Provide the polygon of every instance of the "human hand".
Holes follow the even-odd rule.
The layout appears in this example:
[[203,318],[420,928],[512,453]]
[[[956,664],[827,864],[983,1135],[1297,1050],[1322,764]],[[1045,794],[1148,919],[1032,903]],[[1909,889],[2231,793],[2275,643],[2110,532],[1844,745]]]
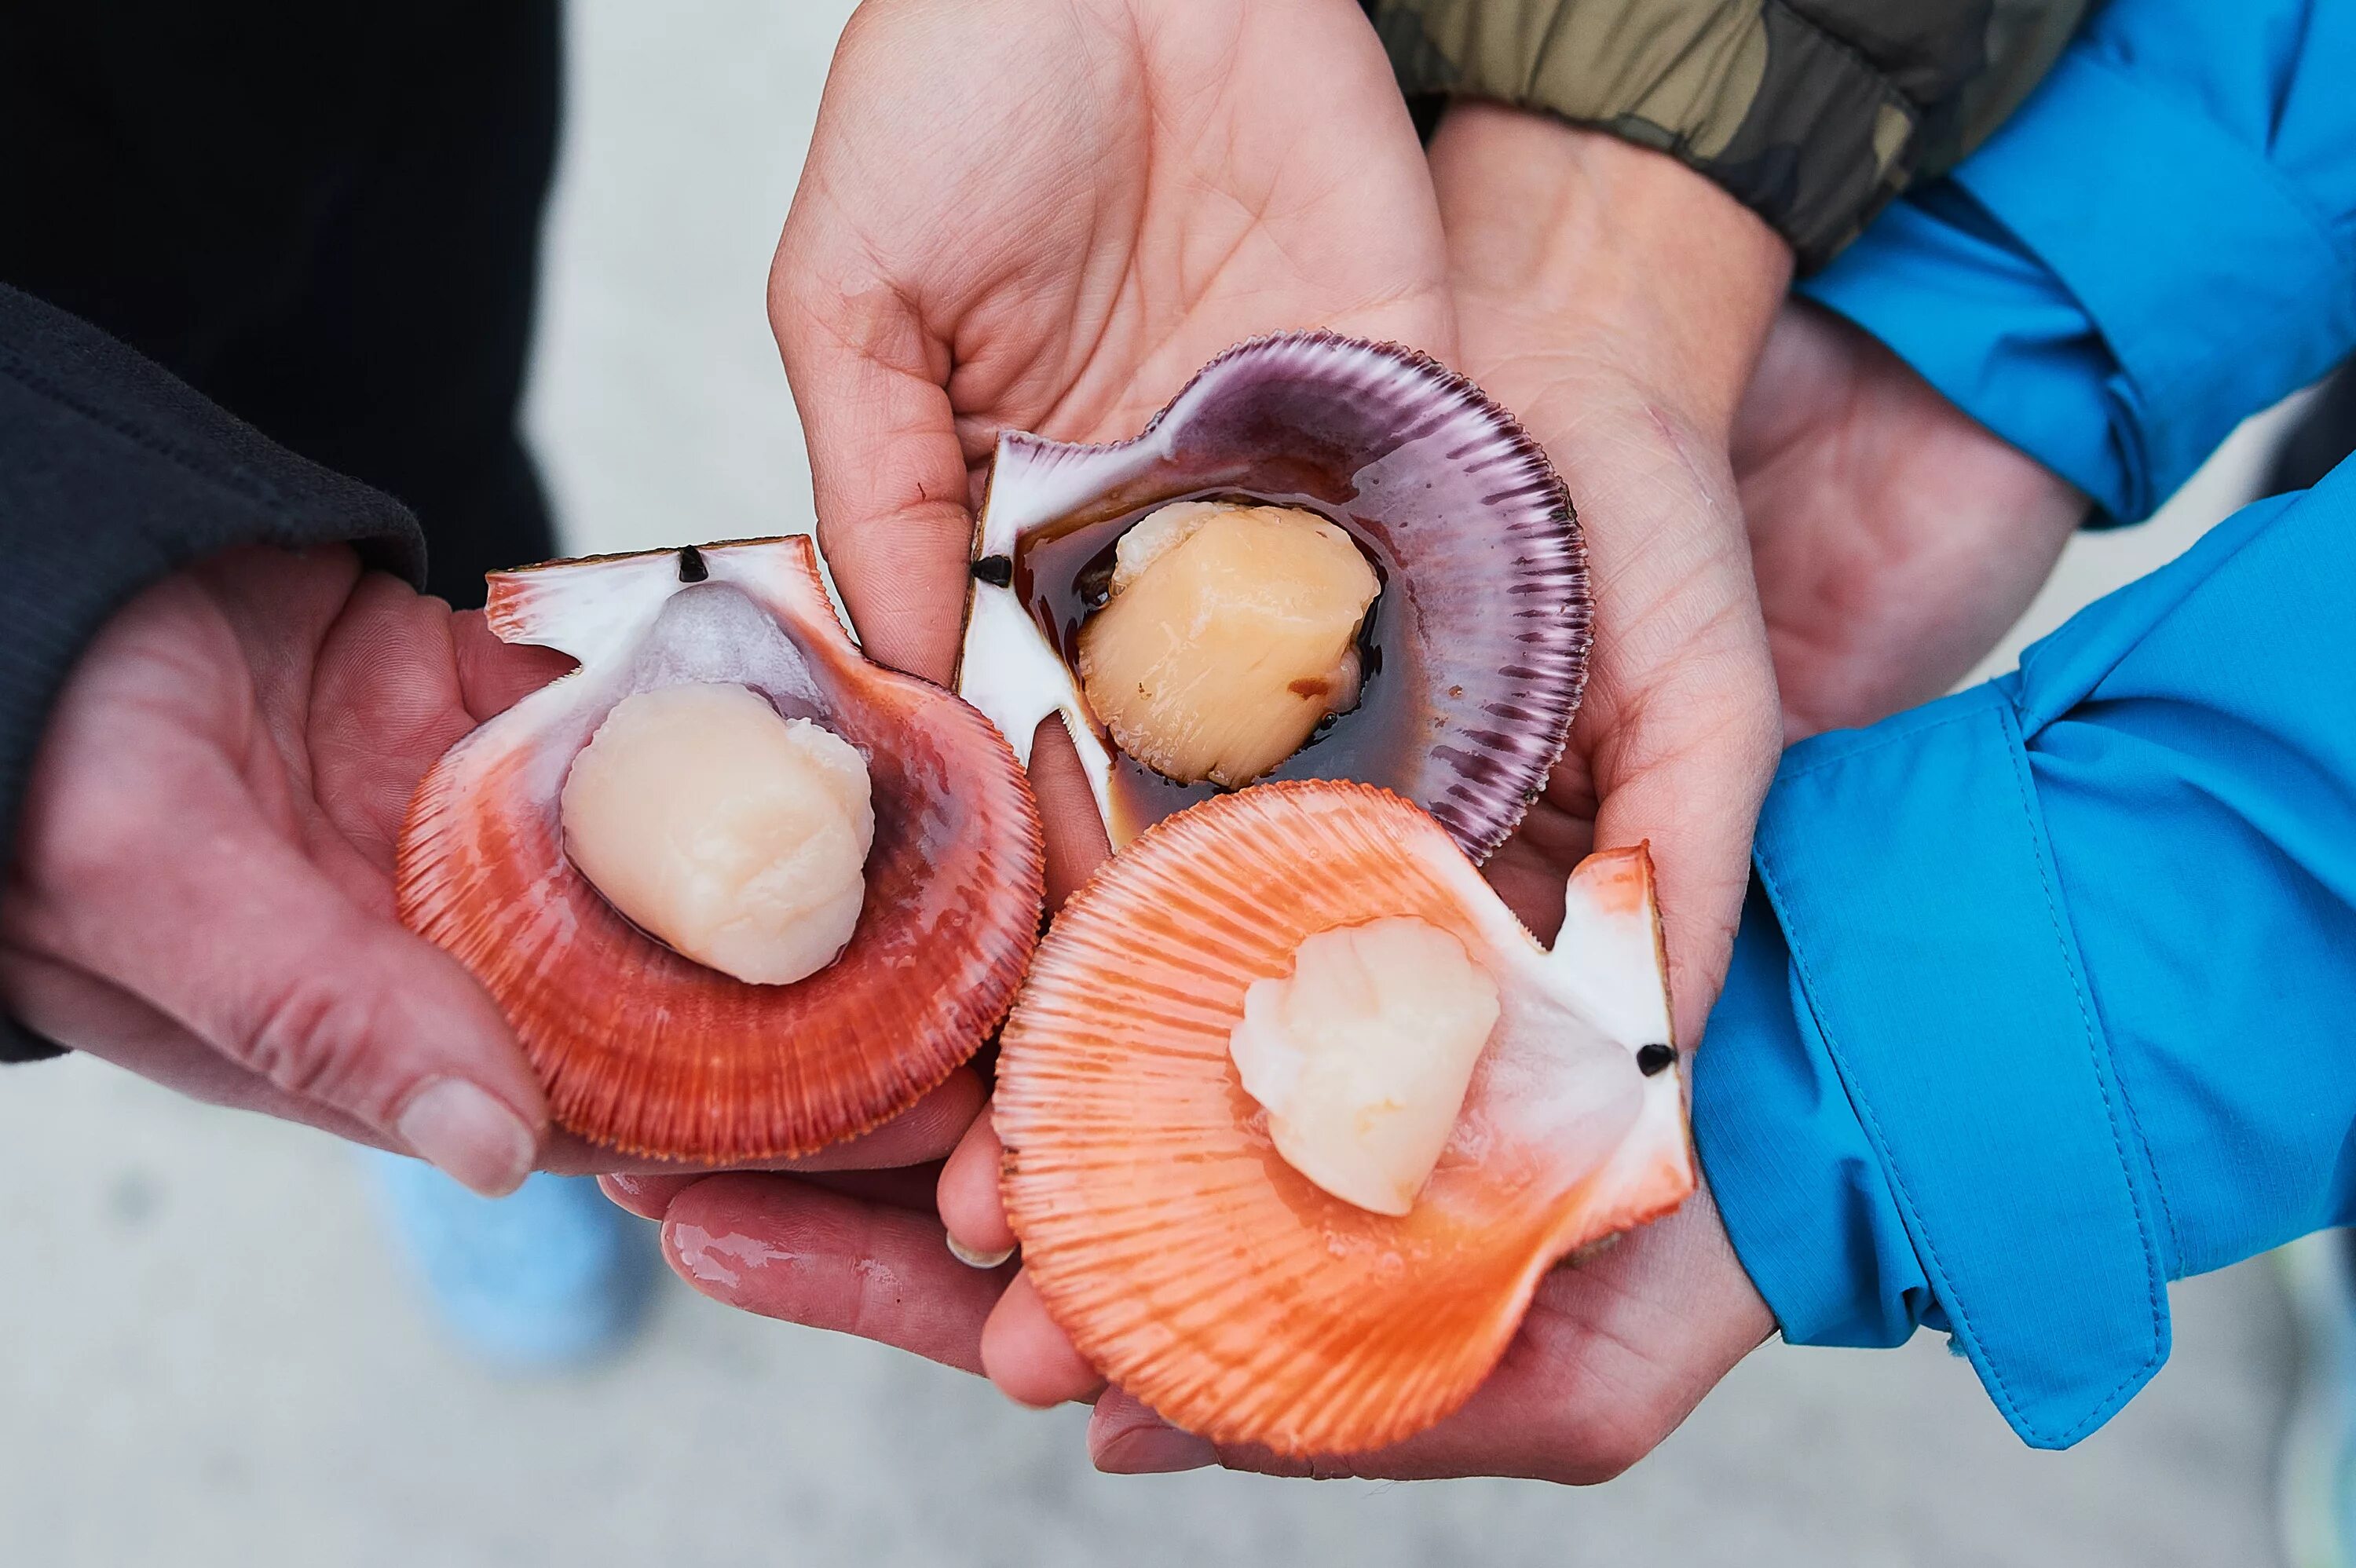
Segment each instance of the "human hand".
[[[1483,103],[1451,109],[1430,149],[1430,170],[1446,229],[1463,367],[1545,445],[1580,507],[1595,599],[1595,644],[1587,691],[1557,774],[1487,873],[1534,931],[1556,928],[1569,871],[1586,852],[1650,839],[1657,869],[1679,1040],[1695,1041],[1720,982],[1748,880],[1750,832],[1777,754],[1775,694],[1725,446],[1734,408],[1789,272],[1788,252],[1761,222],[1697,175],[1616,139]],[[1515,1345],[1478,1400],[1424,1438],[1358,1462],[1378,1474],[1440,1474],[1448,1465],[1587,1479],[1633,1461],[1772,1327],[1704,1200],[1676,1218],[1630,1237],[1605,1261],[1550,1275]],[[1031,1404],[1079,1397],[1096,1380],[1019,1275],[990,1317],[980,1355],[993,1381]],[[987,1255],[1014,1243],[999,1202],[997,1139],[979,1125],[944,1169],[938,1210],[961,1247]],[[1179,1435],[1147,1436],[1151,1414],[1120,1400],[1098,1409],[1103,1450],[1213,1451]],[[1594,1356],[1618,1353],[1608,1403],[1580,1398]],[[1623,1310],[1676,1327],[1661,1339],[1619,1320]]]
[[[222,556],[158,583],[119,612],[84,654],[54,706],[33,771],[0,917],[0,1003],[34,1030],[198,1098],[264,1113],[426,1158],[479,1191],[509,1191],[537,1164],[572,1170],[645,1167],[549,1130],[541,1089],[490,998],[455,962],[402,927],[394,917],[393,848],[411,795],[425,771],[459,736],[568,667],[562,655],[498,642],[481,623],[361,564],[350,550],[252,550]],[[896,1164],[937,1157],[970,1120],[980,1096],[972,1074],[963,1072],[898,1122],[824,1156],[830,1164]]]
[[1589,557],[1596,623],[1588,685],[1561,763],[1518,833],[1491,862],[1489,876],[1537,932],[1554,929],[1569,869],[1589,850],[1649,841],[1657,873],[1678,1039],[1696,1042],[1720,985],[1748,882],[1751,832],[1778,752],[1774,684],[1726,445],[1736,406],[1790,275],[1790,252],[1764,224],[1698,174],[1617,138],[1482,102],[1451,109],[1430,148],[1432,173],[1447,229],[1465,370],[1523,421],[1560,470],[1578,509]]
[[1130,0],[868,0],[852,17],[833,61],[811,150],[770,278],[770,314],[809,442],[822,544],[862,642],[882,661],[946,684],[955,669],[980,478],[1002,428],[1087,442],[1132,436],[1200,366],[1237,341],[1265,331],[1321,326],[1452,355],[1454,336],[1438,215],[1414,132],[1374,32],[1352,0],[1192,0],[1181,6]]
[[[1779,242],[1719,193],[1675,189],[1696,176],[1616,146],[1564,169],[1568,130],[1494,112],[1459,110],[1433,152],[1464,330],[1464,367],[1529,423],[1562,465],[1587,518],[1599,603],[1599,652],[1589,702],[1547,809],[1499,860],[1496,879],[1538,930],[1551,929],[1569,866],[1590,847],[1643,838],[1690,847],[1677,862],[1686,921],[1671,933],[1683,984],[1679,1029],[1691,1040],[1716,988],[1745,879],[1749,827],[1774,755],[1775,702],[1724,453],[1725,427],[1789,266]],[[1675,1217],[1583,1267],[1549,1275],[1500,1370],[1466,1409],[1409,1445],[1350,1462],[1366,1475],[1505,1473],[1591,1480],[1622,1468],[1664,1436],[1719,1375],[1772,1328],[1703,1194]],[[991,1376],[1027,1403],[1089,1396],[1098,1383],[1020,1275],[968,1272],[944,1261],[942,1226],[918,1209],[795,1181],[731,1178],[699,1183],[608,1184],[629,1207],[666,1219],[667,1253],[698,1288],[750,1309],[880,1339]],[[1269,1454],[1213,1450],[1113,1392],[1098,1401],[1091,1447],[1107,1468],[1162,1469],[1208,1463],[1293,1469]],[[948,1164],[937,1198],[948,1229],[969,1253],[997,1253],[1013,1243],[997,1202],[997,1145],[982,1123]],[[1624,233],[1598,224],[1592,206],[1609,196],[1629,208]]]
[[708,1177],[606,1177],[602,1183],[617,1203],[660,1223],[666,1259],[698,1291],[742,1310],[868,1338],[975,1374],[1017,1365],[1036,1381],[1013,1391],[1032,1403],[1093,1399],[1087,1445],[1097,1467],[1111,1473],[1155,1473],[1216,1465],[1272,1474],[1411,1478],[1503,1474],[1585,1484],[1616,1476],[1656,1445],[1724,1373],[1773,1328],[1728,1243],[1706,1189],[1644,1233],[1542,1280],[1519,1333],[1494,1373],[1463,1408],[1429,1431],[1391,1448],[1342,1459],[1299,1460],[1248,1447],[1217,1446],[1173,1429],[1119,1390],[1108,1390],[1048,1323],[1012,1264],[980,1271],[950,1255],[926,1171],[811,1178],[746,1173]]
[[1794,300],[1780,314],[1735,422],[1732,452],[1790,741],[1826,729],[1864,725],[1946,692],[2025,612],[2091,504],[2083,493],[1964,413],[1902,360],[1858,327],[1807,302]]

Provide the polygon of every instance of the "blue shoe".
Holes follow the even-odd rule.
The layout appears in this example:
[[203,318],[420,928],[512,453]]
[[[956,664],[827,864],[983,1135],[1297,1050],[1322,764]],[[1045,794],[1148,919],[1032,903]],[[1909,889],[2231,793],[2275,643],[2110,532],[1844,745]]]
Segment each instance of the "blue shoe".
[[2292,1568],[2356,1568],[2356,1232],[2327,1230],[2306,1237],[2273,1253],[2298,1328],[2300,1354],[2292,1410],[2280,1450],[2278,1497],[2284,1561]]
[[535,1174],[506,1200],[486,1200],[419,1160],[367,1150],[379,1207],[444,1328],[477,1358],[503,1371],[544,1372],[581,1367],[615,1355],[636,1336],[647,1315],[659,1261],[646,1227],[605,1200],[591,1179]]

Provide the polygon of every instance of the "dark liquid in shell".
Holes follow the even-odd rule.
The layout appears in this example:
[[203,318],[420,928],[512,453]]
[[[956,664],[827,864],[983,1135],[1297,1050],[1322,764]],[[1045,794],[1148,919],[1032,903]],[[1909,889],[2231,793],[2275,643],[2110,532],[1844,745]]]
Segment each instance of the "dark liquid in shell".
[[[1119,540],[1130,528],[1160,508],[1182,501],[1205,500],[1293,507],[1325,517],[1349,534],[1375,570],[1380,588],[1358,632],[1363,682],[1355,707],[1328,718],[1301,747],[1262,779],[1323,778],[1357,780],[1409,793],[1407,778],[1423,746],[1424,717],[1408,710],[1400,697],[1419,688],[1409,676],[1414,659],[1414,607],[1379,529],[1342,507],[1305,495],[1249,494],[1224,488],[1160,496],[1150,504],[1107,514],[1084,513],[1016,540],[1010,587],[1076,677],[1080,627],[1108,599]],[[1217,784],[1173,781],[1126,755],[1098,729],[1114,760],[1109,787],[1116,848],[1155,822],[1223,792]]]

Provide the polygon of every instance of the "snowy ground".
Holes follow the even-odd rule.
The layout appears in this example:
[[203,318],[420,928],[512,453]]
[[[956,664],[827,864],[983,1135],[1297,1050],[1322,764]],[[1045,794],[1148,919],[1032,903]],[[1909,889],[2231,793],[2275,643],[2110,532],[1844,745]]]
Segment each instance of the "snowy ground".
[[[2064,1456],[2019,1448],[1961,1363],[1929,1339],[1894,1354],[1767,1349],[1751,1359],[1655,1457],[1612,1486],[1580,1493],[1515,1482],[1317,1486],[1215,1475],[1109,1480],[1087,1468],[1076,1414],[1020,1413],[962,1377],[874,1347],[780,1327],[669,1290],[648,1343],[616,1367],[573,1381],[500,1382],[453,1358],[415,1313],[365,1204],[356,1162],[322,1136],[194,1107],[99,1065],[74,1061],[8,1072],[0,1104],[0,1564],[11,1568],[402,1565],[900,1564],[1487,1563],[2244,1564],[2270,1562],[2269,1485],[2276,1428],[2293,1371],[2286,1312],[2263,1262],[2179,1287],[2175,1363],[2113,1426]],[[762,322],[762,280],[846,0],[705,0],[661,6],[582,0],[573,8],[573,103],[531,421],[578,547],[601,549],[806,527],[810,504],[793,411]],[[2041,631],[2090,597],[2149,569],[2239,500],[2262,440],[2247,433],[2163,520],[2138,531],[2080,540],[2029,624]]]

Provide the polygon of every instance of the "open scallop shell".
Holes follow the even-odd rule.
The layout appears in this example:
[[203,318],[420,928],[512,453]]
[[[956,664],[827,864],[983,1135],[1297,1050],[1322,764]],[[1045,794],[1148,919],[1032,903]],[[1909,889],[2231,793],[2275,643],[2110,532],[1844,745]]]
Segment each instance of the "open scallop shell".
[[[712,1162],[799,1155],[870,1128],[908,1106],[969,1057],[1004,1015],[1035,942],[1043,892],[1043,847],[1036,810],[1019,764],[991,726],[947,691],[864,660],[836,618],[806,537],[558,562],[491,577],[488,622],[501,639],[559,647],[582,664],[459,741],[425,776],[411,805],[399,851],[398,896],[403,921],[457,957],[492,993],[545,1082],[556,1120],[587,1138],[630,1152]],[[624,919],[567,860],[559,801],[569,766],[616,702],[636,692],[700,680],[740,683],[765,694],[786,718],[813,718],[856,747],[868,762],[876,822],[862,914],[850,944],[830,967],[789,986],[752,986],[683,958]]]
[[[1008,1214],[1047,1309],[1100,1371],[1180,1426],[1218,1441],[1256,1443],[1289,1454],[1360,1452],[1402,1439],[1453,1411],[1481,1382],[1510,1342],[1542,1274],[1571,1251],[1674,1209],[1695,1180],[1671,1028],[1649,858],[1642,848],[1591,856],[1570,875],[1567,913],[1551,952],[1537,945],[1433,820],[1398,796],[1362,785],[1303,781],[1251,787],[1165,821],[1106,866],[1056,918],[1002,1034],[995,1111]],[[1398,913],[1418,916],[1455,935],[1497,983],[1503,1007],[1443,1156],[1407,1217],[1379,1216],[1328,1195],[1283,1161],[1229,1059],[1228,1040],[1252,981],[1288,973],[1293,948],[1314,933]]]
[[1110,750],[1073,673],[1084,604],[1073,584],[1145,512],[1176,499],[1240,496],[1314,509],[1353,533],[1386,583],[1362,642],[1371,657],[1364,700],[1268,776],[1349,778],[1389,787],[1431,812],[1468,854],[1482,859],[1515,828],[1561,751],[1583,682],[1590,618],[1583,552],[1567,495],[1540,447],[1472,384],[1419,352],[1311,332],[1253,339],[1212,361],[1137,438],[1111,445],[1071,445],[1016,432],[1000,437],[981,517],[958,690],[994,721],[1026,762],[1038,723],[1059,712],[1076,744],[1116,850],[1151,822],[1215,793],[1162,779]]

